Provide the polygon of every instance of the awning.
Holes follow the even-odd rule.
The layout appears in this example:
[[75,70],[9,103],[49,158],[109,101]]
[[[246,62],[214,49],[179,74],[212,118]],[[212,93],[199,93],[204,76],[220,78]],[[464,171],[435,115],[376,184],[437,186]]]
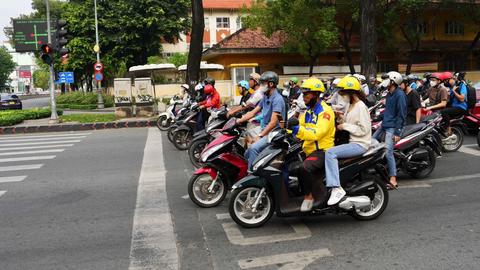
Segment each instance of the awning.
[[[206,62],[202,61],[201,64],[200,69],[203,70],[224,70],[224,66],[219,64],[209,64]],[[187,69],[187,65],[182,65],[178,67],[179,72],[180,71],[186,71]]]
[[169,70],[173,71],[176,70],[176,66],[174,64],[166,63],[164,64],[151,64],[135,66],[130,67],[129,71],[131,72],[142,71],[150,71],[163,70],[167,71]]

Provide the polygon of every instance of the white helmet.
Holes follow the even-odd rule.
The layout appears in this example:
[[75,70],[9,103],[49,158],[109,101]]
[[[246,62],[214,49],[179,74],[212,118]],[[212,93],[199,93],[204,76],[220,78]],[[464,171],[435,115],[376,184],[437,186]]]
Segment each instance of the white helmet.
[[203,89],[203,85],[200,83],[198,83],[195,87],[195,91],[201,91],[199,90]]
[[361,82],[366,80],[366,78],[364,75],[358,74],[353,74],[352,76],[358,79],[360,83]]
[[180,86],[186,90],[189,90],[189,85],[187,84],[183,84]]
[[336,78],[332,83],[332,85],[336,85],[334,86],[338,85],[339,81],[340,83],[340,78]]
[[392,82],[396,84],[396,85],[400,85],[402,83],[403,79],[402,75],[400,73],[393,71],[386,73],[387,76],[382,82],[380,86],[385,88],[389,86]]

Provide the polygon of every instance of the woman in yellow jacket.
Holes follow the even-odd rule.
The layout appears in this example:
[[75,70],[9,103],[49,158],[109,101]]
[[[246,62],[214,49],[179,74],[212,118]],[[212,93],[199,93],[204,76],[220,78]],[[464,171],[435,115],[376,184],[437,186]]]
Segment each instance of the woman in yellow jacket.
[[[303,149],[307,156],[306,160],[304,161],[301,176],[305,191],[305,196],[300,211],[307,212],[312,209],[314,202],[314,196],[318,202],[321,189],[321,176],[324,171],[324,161],[325,151],[334,146],[335,126],[334,112],[322,99],[321,95],[325,90],[323,83],[318,79],[313,77],[304,81],[301,86],[304,101],[308,109],[298,120],[294,118],[290,119],[288,123],[288,128],[294,136],[303,141]],[[319,188],[313,189],[314,186]]]

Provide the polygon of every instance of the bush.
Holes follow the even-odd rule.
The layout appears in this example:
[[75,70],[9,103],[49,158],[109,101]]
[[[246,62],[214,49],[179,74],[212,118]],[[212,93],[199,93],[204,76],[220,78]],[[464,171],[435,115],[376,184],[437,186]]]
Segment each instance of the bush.
[[[90,110],[96,108],[98,98],[97,93],[93,92],[89,93],[77,92],[72,92],[74,93],[63,94],[57,97],[57,102],[58,106],[62,108],[77,109],[85,109]],[[113,96],[102,94],[104,102],[105,107],[112,107],[114,104],[114,100]]]
[[[48,108],[41,109],[35,108],[37,109],[23,110],[14,110],[0,111],[0,126],[11,126],[22,122],[26,120],[45,118],[49,117],[51,114],[51,110]],[[58,115],[62,115],[64,111],[57,110]]]

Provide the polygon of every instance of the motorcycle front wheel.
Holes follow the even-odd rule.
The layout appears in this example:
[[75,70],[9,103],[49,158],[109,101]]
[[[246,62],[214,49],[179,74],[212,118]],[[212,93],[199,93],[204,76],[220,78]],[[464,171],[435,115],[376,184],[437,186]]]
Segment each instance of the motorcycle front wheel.
[[456,151],[462,146],[464,138],[464,135],[461,129],[457,127],[451,127],[452,134],[453,138],[447,138],[442,140],[443,150],[446,152],[454,152]]
[[168,118],[168,120],[166,115],[162,115],[158,118],[157,122],[157,126],[161,131],[165,131],[169,130],[170,127],[172,123],[172,119],[170,118]]
[[189,146],[188,151],[189,157],[192,164],[195,168],[199,168],[203,166],[203,163],[201,163],[200,158],[201,154],[205,147],[208,143],[208,139],[204,139],[196,141],[195,141]]
[[229,203],[229,213],[232,219],[239,225],[246,228],[254,228],[259,227],[266,223],[271,217],[274,211],[274,201],[271,194],[269,192],[265,192],[261,199],[255,212],[252,207],[260,193],[261,189],[262,188],[249,186],[243,188],[237,189],[232,192]]
[[174,132],[176,128],[175,125],[174,126],[170,126],[170,128],[168,130],[167,136],[169,141],[172,143],[173,143]]
[[179,130],[173,134],[173,143],[175,147],[179,150],[187,150],[189,147],[193,138],[193,131],[189,130]]
[[201,207],[206,208],[214,207],[220,204],[224,199],[229,189],[226,187],[224,182],[220,178],[220,174],[217,178],[211,191],[208,191],[214,180],[208,173],[203,174],[193,175],[190,180],[188,186],[188,193],[191,200],[196,204]]

